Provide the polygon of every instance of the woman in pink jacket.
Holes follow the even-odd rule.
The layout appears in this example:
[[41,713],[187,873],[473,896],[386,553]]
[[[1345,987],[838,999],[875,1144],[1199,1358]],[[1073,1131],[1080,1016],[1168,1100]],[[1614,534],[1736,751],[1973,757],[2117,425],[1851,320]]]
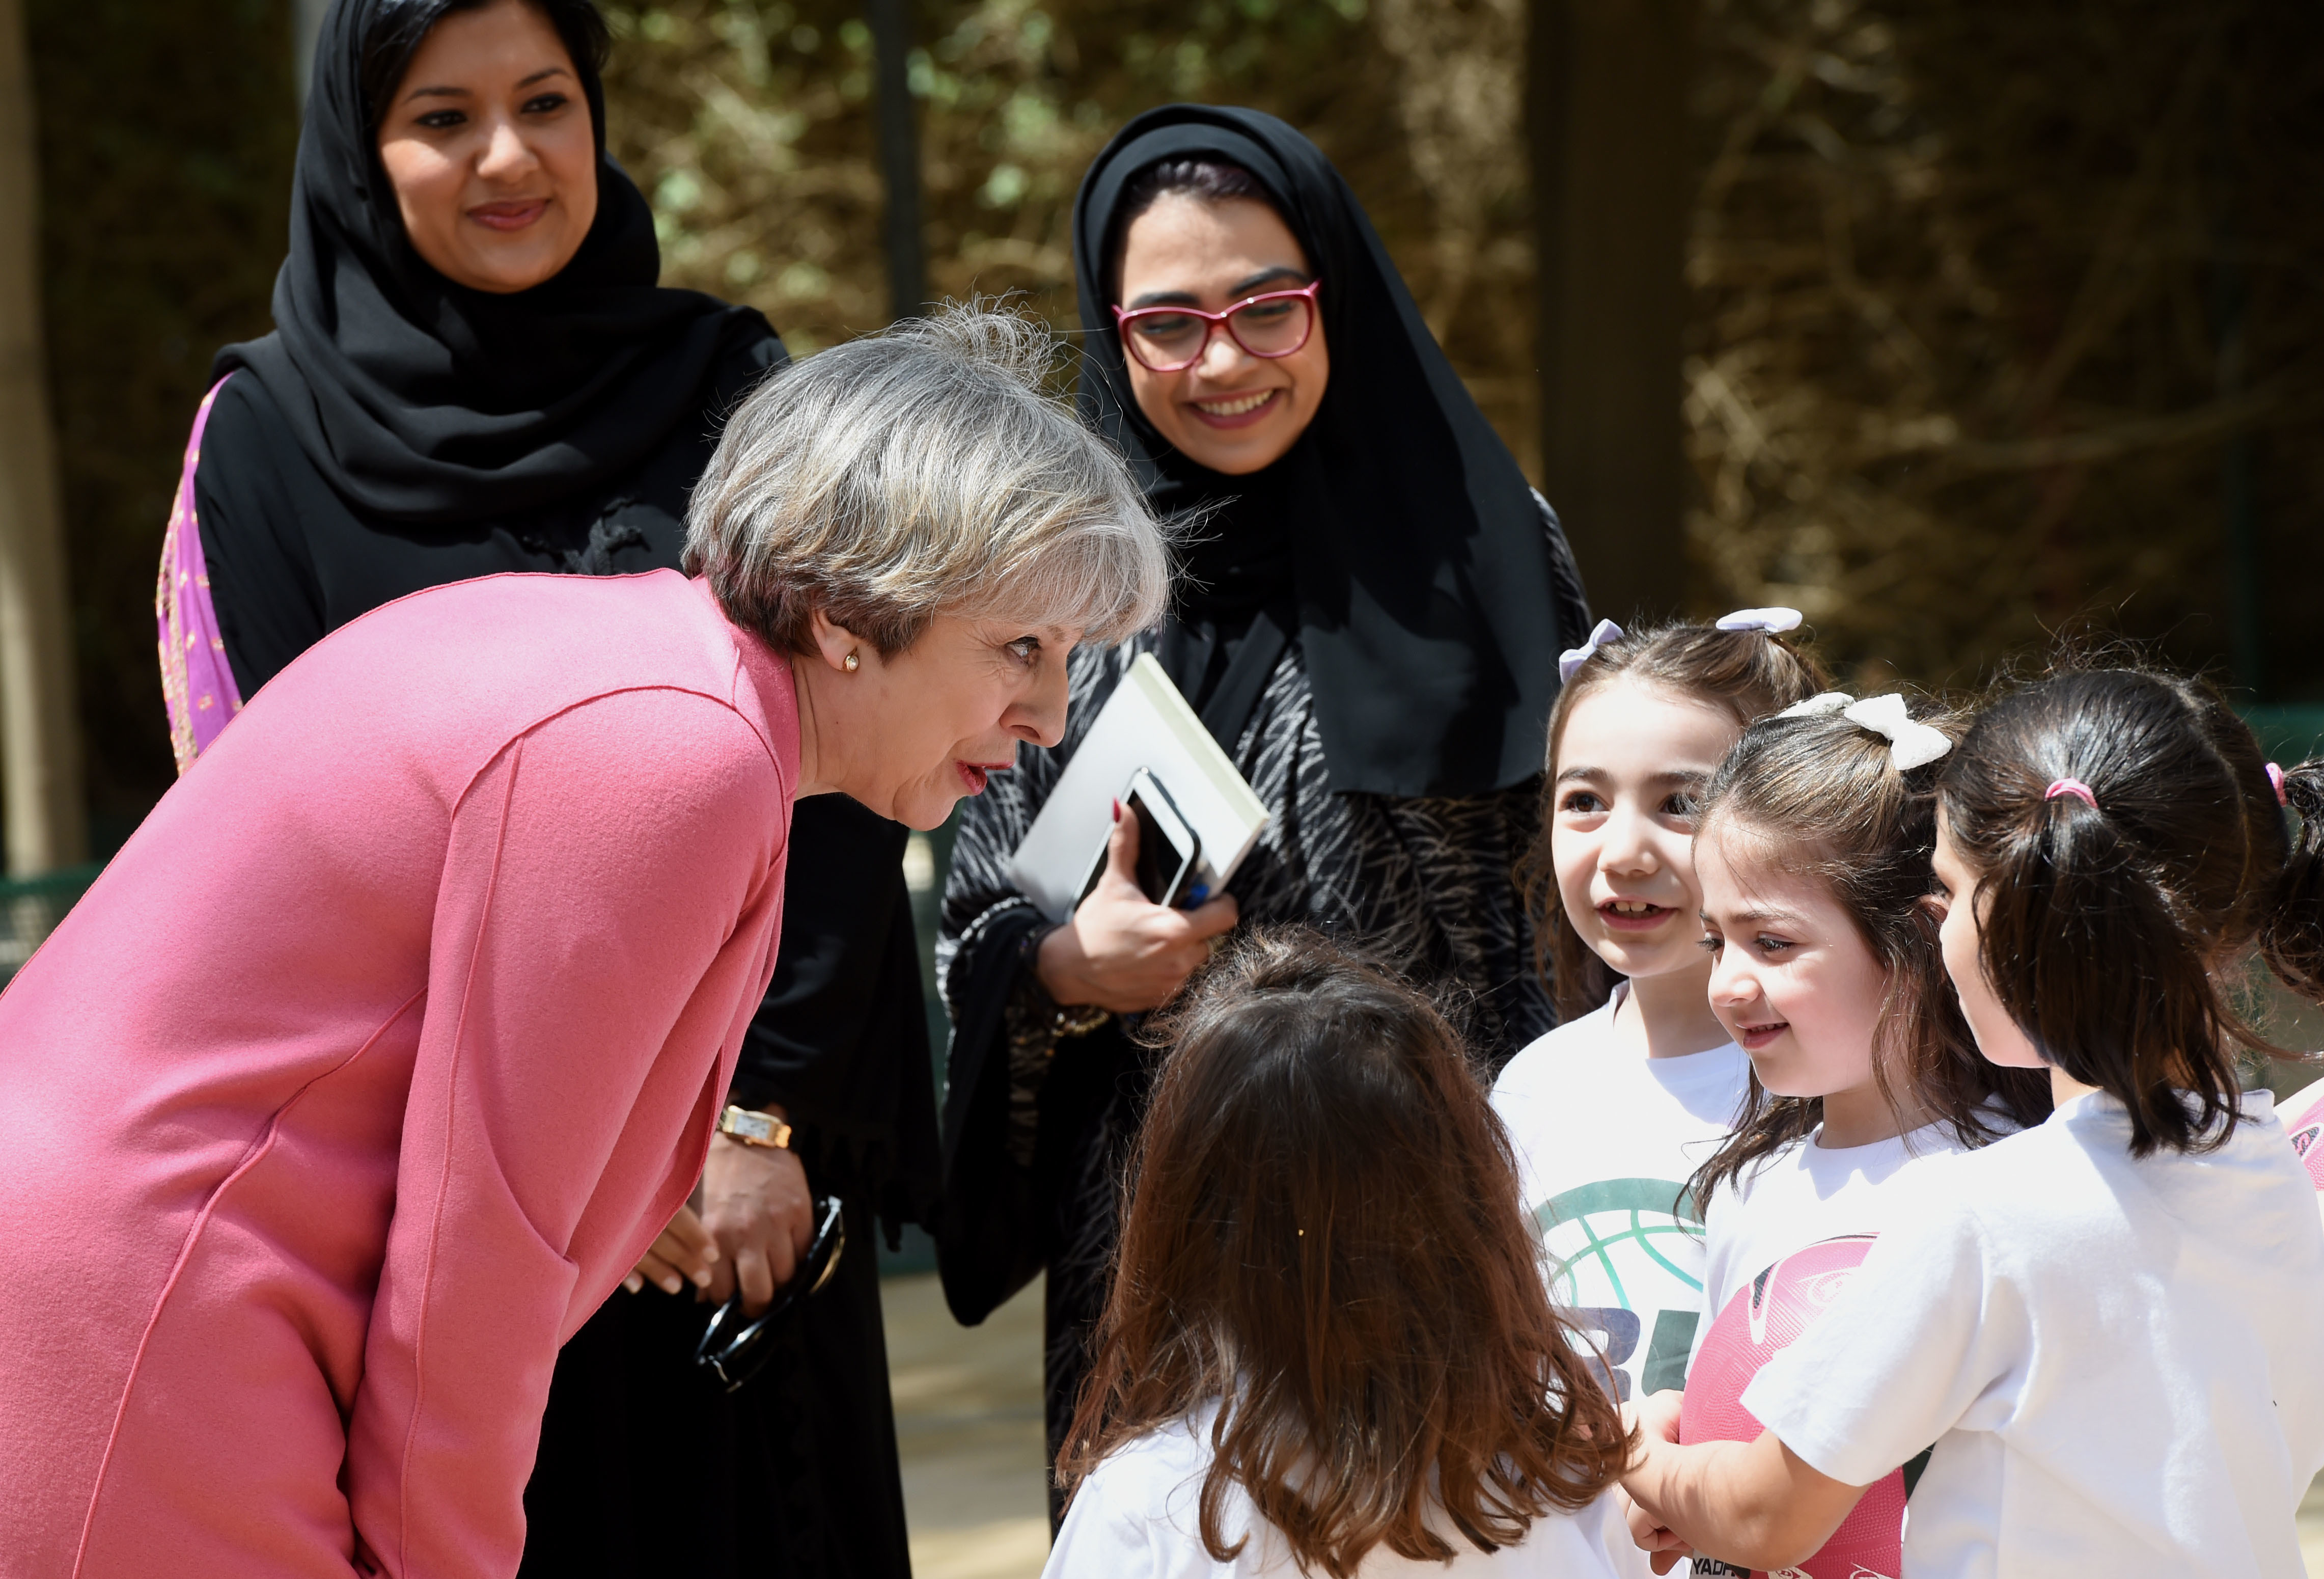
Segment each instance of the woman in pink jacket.
[[1113,641],[1159,614],[1167,569],[1164,540],[1121,463],[1039,391],[1049,341],[1019,319],[963,309],[820,355],[774,377],[735,413],[688,512],[688,568],[624,578],[505,576],[426,591],[375,611],[315,646],[263,689],[174,788],[0,1002],[0,1576],[508,1575],[519,1564],[524,1487],[555,1351],[618,1283],[693,1187],[744,1026],[772,971],[792,801],[834,791],[924,829],[1065,723],[1066,653],[1082,639]]

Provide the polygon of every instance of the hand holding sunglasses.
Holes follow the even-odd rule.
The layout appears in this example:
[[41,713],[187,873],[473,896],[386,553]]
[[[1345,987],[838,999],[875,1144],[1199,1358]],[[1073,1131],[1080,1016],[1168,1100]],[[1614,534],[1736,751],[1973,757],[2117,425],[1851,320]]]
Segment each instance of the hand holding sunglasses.
[[766,1309],[755,1318],[747,1317],[739,1290],[712,1317],[697,1347],[696,1362],[716,1374],[729,1393],[739,1390],[761,1371],[773,1352],[766,1337],[776,1322],[828,1284],[845,1245],[843,1202],[834,1195],[816,1198],[816,1222],[812,1242],[790,1279],[776,1293]]

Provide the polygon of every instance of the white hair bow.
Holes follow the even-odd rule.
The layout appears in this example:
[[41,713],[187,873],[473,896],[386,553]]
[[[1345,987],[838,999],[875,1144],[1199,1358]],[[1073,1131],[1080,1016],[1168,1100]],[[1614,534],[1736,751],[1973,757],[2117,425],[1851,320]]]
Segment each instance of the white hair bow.
[[1886,737],[1891,743],[1892,762],[1901,771],[1909,771],[1941,758],[1950,751],[1952,743],[1942,732],[1910,718],[1902,694],[1893,693],[1859,700],[1845,693],[1828,691],[1782,711],[1777,717],[1826,716],[1835,713],[1863,728]]
[[1762,631],[1772,634],[1796,629],[1803,622],[1803,614],[1796,609],[1777,606],[1738,610],[1720,617],[1715,623],[1715,628],[1723,632]]
[[1583,646],[1562,651],[1557,667],[1561,684],[1570,681],[1576,670],[1598,652],[1601,647],[1623,640],[1625,633],[1620,626],[1609,619],[1601,619],[1593,629]]

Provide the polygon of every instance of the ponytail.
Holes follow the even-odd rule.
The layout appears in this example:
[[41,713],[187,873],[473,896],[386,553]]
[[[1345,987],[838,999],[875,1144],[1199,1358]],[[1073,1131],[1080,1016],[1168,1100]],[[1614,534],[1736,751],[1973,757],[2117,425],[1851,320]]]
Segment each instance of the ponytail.
[[2310,1002],[2324,1002],[2324,760],[2310,760],[2282,772],[2282,789],[2285,808],[2299,819],[2274,910],[2264,927],[2261,941],[2267,965],[2284,983]]
[[[1948,837],[1978,880],[1976,892],[1955,900],[1982,906],[1980,965],[2005,1009],[2048,1061],[2076,1081],[2107,1091],[2129,1112],[2132,1155],[2213,1150],[2231,1135],[2241,1107],[2236,1048],[2268,1045],[2236,1012],[2220,982],[2226,969],[2262,940],[2289,981],[2324,976],[2315,851],[2292,855],[2272,780],[2249,730],[2209,688],[2145,670],[2117,669],[2061,673],[2006,697],[1977,719],[1945,772],[1940,791]],[[2324,808],[2324,783],[2302,768],[2302,790]]]

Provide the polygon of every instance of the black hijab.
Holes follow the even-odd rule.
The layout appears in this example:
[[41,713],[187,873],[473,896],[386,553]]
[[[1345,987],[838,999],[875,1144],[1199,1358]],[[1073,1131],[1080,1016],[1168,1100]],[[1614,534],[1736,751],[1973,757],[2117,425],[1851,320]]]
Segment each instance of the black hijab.
[[295,170],[289,252],[273,290],[274,334],[221,350],[211,380],[244,366],[264,385],[312,463],[354,505],[383,518],[445,525],[525,512],[619,478],[641,461],[682,421],[699,419],[706,380],[731,346],[772,337],[762,315],[696,292],[656,289],[659,263],[650,209],[634,184],[605,153],[602,83],[590,61],[576,60],[598,151],[596,217],[579,250],[558,276],[524,291],[502,296],[457,286],[422,261],[409,242],[368,122],[359,82],[364,36],[384,0],[334,0],[322,25]]
[[[1561,647],[1552,531],[1517,465],[1443,356],[1347,182],[1307,138],[1277,118],[1249,109],[1176,104],[1135,117],[1090,167],[1075,200],[1074,257],[1087,354],[1078,395],[1083,415],[1127,453],[1164,514],[1210,511],[1189,550],[1173,625],[1204,630],[1279,607],[1296,623],[1313,689],[1332,788],[1405,796],[1473,794],[1517,784],[1539,772]],[[1247,170],[1271,195],[1316,272],[1331,361],[1329,387],[1309,428],[1280,461],[1239,478],[1208,471],[1167,446],[1136,407],[1105,291],[1107,236],[1130,178],[1162,159],[1217,158]]]

